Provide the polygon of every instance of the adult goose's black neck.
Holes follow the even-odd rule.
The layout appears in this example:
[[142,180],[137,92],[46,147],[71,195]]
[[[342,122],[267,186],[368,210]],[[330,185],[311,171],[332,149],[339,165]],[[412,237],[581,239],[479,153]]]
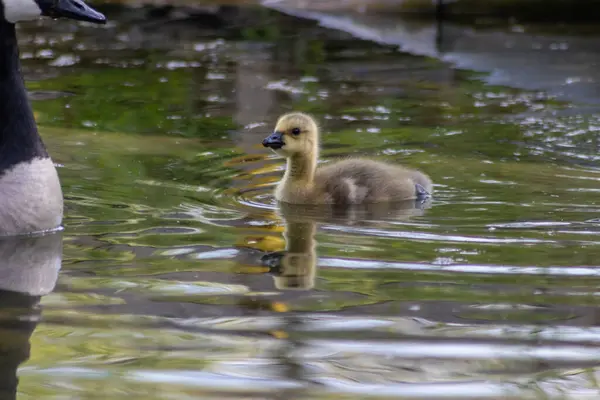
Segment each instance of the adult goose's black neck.
[[31,107],[29,103],[20,67],[19,54],[15,25],[5,21],[0,9],[0,177],[9,169],[22,162],[26,162],[39,157],[49,157],[45,147],[39,135]]

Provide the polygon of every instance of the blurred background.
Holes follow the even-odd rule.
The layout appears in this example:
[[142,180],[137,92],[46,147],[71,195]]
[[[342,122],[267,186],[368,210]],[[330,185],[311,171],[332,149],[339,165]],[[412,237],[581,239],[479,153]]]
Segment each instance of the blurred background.
[[[23,69],[42,136],[59,169],[67,204],[62,238],[0,244],[5,284],[1,290],[0,399],[436,399],[591,399],[599,397],[600,313],[598,302],[600,231],[600,114],[598,1],[537,0],[431,0],[97,1],[90,3],[108,16],[107,26],[45,19],[18,26]],[[374,210],[357,215],[330,215],[278,208],[270,192],[283,173],[284,163],[259,145],[281,113],[294,109],[312,113],[323,125],[323,160],[357,154],[419,168],[431,176],[435,184],[434,200],[424,207]],[[28,273],[6,278],[16,265]]]

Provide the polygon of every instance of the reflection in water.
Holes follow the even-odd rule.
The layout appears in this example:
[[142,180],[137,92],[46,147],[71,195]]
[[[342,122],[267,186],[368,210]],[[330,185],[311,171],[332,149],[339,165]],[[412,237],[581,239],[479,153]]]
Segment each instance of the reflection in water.
[[309,11],[274,3],[270,6],[286,13],[317,21],[322,25],[350,33],[359,38],[397,46],[402,50],[413,54],[437,58],[461,68],[489,73],[482,78],[494,85],[504,85],[532,90],[541,90],[561,98],[598,105],[600,101],[598,94],[598,70],[594,67],[600,58],[600,54],[597,50],[597,37],[590,37],[587,27],[575,25],[557,32],[553,25],[522,25],[515,21],[508,24],[482,24],[468,25],[445,21],[441,19],[415,19],[393,15],[326,11]]
[[282,290],[299,289],[304,290],[313,289],[317,266],[317,257],[315,236],[318,222],[334,222],[349,225],[367,227],[371,221],[379,221],[408,219],[412,216],[422,215],[423,211],[431,205],[432,198],[428,197],[424,200],[414,200],[403,202],[361,204],[343,207],[328,205],[304,205],[285,203],[278,203],[279,215],[283,218],[285,225],[284,235],[286,246],[284,251],[272,252],[263,256],[261,260],[270,270],[274,277],[276,288]]
[[[274,275],[275,287],[280,290],[308,290],[314,288],[318,261],[315,236],[319,223],[330,222],[362,225],[374,220],[401,219],[416,215],[421,215],[424,208],[430,204],[431,198],[424,201],[420,200],[395,203],[368,204],[337,207],[330,205],[302,205],[286,203],[278,203],[279,216],[283,218],[285,226],[284,236],[286,245],[286,250],[265,254],[260,261],[269,268],[269,272]],[[300,388],[282,390],[277,399],[293,399],[319,387],[325,374],[315,373],[316,362],[308,369],[304,359],[306,354],[313,350],[313,344],[301,338],[299,332],[310,330],[307,323],[311,318],[301,313],[289,312],[284,306],[279,326],[280,330],[273,333],[284,342],[273,356],[283,367],[282,376],[287,379],[303,383]]]
[[48,235],[28,237],[10,237],[0,238],[0,396],[0,400],[13,400],[17,398],[17,368],[30,357],[30,338],[39,322],[41,313],[39,306],[40,298],[54,290],[61,264],[62,248],[62,233],[54,233]]
[[305,222],[291,221],[287,219],[285,233],[286,247],[286,251],[272,252],[262,257],[262,262],[271,269],[269,270],[274,276],[275,287],[280,290],[287,290],[294,289],[307,290],[313,288],[317,267],[317,257],[315,249],[316,244],[314,238],[316,230],[316,223],[311,221]]

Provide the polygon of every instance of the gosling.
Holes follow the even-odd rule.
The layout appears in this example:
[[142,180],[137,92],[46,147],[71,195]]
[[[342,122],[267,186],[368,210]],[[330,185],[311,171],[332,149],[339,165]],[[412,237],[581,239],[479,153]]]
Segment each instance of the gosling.
[[419,199],[427,199],[432,193],[432,182],[428,176],[419,171],[362,158],[350,158],[327,164],[317,168],[320,136],[319,129],[314,119],[308,115],[297,111],[281,116],[277,122],[274,132],[263,140],[262,145],[271,149],[277,154],[287,159],[287,167],[283,178],[275,189],[275,198],[280,202],[296,204],[321,204],[346,205],[389,202],[398,202]]

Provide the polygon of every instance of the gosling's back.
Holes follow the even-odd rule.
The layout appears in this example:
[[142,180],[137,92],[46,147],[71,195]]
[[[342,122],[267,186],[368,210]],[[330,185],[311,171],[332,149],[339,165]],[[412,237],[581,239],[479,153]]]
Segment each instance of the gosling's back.
[[354,158],[339,161],[325,165],[317,169],[314,180],[315,184],[315,192],[326,193],[330,203],[339,204],[352,204],[402,201],[416,198],[419,191],[416,185],[419,185],[430,194],[432,190],[432,183],[428,176],[418,171],[367,159]]

